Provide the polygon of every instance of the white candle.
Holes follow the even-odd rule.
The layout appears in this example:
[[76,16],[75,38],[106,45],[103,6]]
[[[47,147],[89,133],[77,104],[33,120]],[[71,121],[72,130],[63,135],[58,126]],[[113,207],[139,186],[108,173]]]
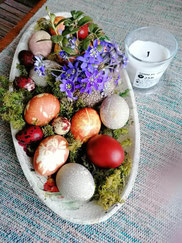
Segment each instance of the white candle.
[[127,70],[134,87],[143,88],[149,88],[155,85],[159,80],[165,71],[169,64],[169,62],[165,62],[165,60],[169,58],[170,54],[169,50],[165,47],[154,42],[149,41],[145,41],[135,40],[129,47],[129,53],[132,55],[128,55],[128,65]]
[[142,27],[129,33],[128,34],[125,39],[125,49],[128,60],[127,70],[131,81],[134,87],[144,89],[149,88],[153,86],[159,82],[159,80],[167,68],[170,62],[175,55],[177,51],[178,45],[176,40],[172,34],[165,30],[161,28],[157,27]]

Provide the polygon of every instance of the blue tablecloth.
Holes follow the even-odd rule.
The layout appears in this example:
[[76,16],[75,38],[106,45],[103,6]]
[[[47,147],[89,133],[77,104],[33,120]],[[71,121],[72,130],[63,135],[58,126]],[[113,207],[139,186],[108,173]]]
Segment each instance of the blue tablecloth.
[[[76,10],[82,10],[94,18],[95,22],[99,23],[109,37],[122,45],[127,32],[142,26],[159,26],[165,28],[176,36],[179,44],[179,50],[163,78],[159,86],[150,93],[135,93],[141,129],[141,155],[138,173],[134,187],[128,199],[118,212],[105,222],[94,225],[79,225],[73,224],[60,218],[42,203],[32,190],[23,174],[15,153],[8,124],[0,121],[0,229],[0,242],[173,242],[182,242],[182,74],[181,61],[182,53],[181,49],[182,43],[182,0],[137,0],[119,0],[88,0],[66,0],[48,0],[46,4],[52,12]],[[17,38],[0,54],[0,75],[9,75],[13,55],[22,32],[34,21],[40,17],[46,15],[45,6],[43,6],[28,23]]]

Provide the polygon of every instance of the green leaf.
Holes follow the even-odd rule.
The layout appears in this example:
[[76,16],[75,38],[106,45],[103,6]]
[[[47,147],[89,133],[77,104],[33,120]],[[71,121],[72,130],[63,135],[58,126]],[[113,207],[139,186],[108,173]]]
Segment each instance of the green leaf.
[[90,40],[88,39],[84,39],[83,44],[83,49],[86,50],[88,49],[90,42]]
[[103,36],[105,34],[103,32],[99,32],[98,34],[97,32],[97,37],[99,38]]
[[103,41],[109,41],[109,40],[108,36],[105,35],[101,37],[100,40]]
[[75,17],[75,19],[78,19],[83,15],[85,14],[81,11],[77,11]]
[[69,29],[71,31],[75,30],[74,29],[74,26],[70,26]]
[[97,33],[99,31],[99,27],[98,26],[93,29],[93,33]]
[[51,36],[51,41],[52,39],[53,43],[58,43],[62,41],[63,40],[63,36],[59,35],[55,35]]
[[66,26],[70,26],[71,22],[72,23],[71,19],[66,19],[64,22],[65,27]]
[[62,50],[63,48],[63,52],[64,51],[70,55],[74,55],[72,56],[76,55],[76,53],[72,48],[63,46]]
[[80,27],[88,23],[93,21],[91,17],[87,16],[86,16],[82,18],[81,18],[78,23],[78,27],[79,25]]
[[62,42],[63,46],[67,46],[67,43],[68,41],[66,37],[64,37]]
[[102,45],[98,45],[97,48],[98,52],[102,52],[103,48],[103,46]]
[[55,23],[55,27],[56,27],[67,19],[64,19],[66,18],[62,19],[56,24]]
[[54,22],[56,17],[55,14],[51,13],[50,14],[50,19],[53,24]]
[[72,30],[72,31],[68,29],[64,30],[62,34],[62,36],[65,36],[69,34],[73,34],[77,32],[79,29],[80,28],[76,28]]
[[90,23],[89,26],[89,31],[92,32],[93,32],[94,28],[98,27],[98,25],[93,23]]
[[71,14],[74,19],[76,18],[76,11],[74,10],[70,12],[72,13]]

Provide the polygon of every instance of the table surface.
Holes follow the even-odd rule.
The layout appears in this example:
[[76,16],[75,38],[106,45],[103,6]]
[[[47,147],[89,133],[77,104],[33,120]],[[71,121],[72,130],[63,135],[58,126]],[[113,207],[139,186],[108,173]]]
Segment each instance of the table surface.
[[[24,176],[16,156],[12,141],[9,124],[0,121],[0,211],[1,215],[0,232],[0,242],[173,242],[182,242],[182,154],[182,71],[181,64],[182,50],[182,0],[127,0],[88,0],[66,0],[48,0],[46,4],[52,12],[69,11],[74,9],[81,10],[94,18],[95,22],[99,23],[110,38],[123,45],[126,34],[133,29],[144,26],[161,26],[175,35],[179,44],[179,50],[159,85],[149,93],[143,93],[135,92],[141,129],[141,154],[138,173],[134,187],[127,200],[120,210],[113,216],[105,222],[94,225],[83,225],[73,224],[62,219],[45,206],[34,193]],[[24,30],[34,21],[46,14],[45,4],[26,25],[20,34],[0,55],[0,75],[9,75],[13,55],[20,37]]]

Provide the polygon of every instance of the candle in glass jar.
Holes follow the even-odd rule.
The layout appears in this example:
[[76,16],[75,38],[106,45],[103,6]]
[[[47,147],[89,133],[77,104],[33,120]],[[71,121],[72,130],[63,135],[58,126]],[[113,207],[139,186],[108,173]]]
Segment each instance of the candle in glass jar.
[[[143,88],[147,88],[151,87],[157,83],[161,77],[168,66],[168,62],[161,63],[160,65],[155,63],[164,61],[170,57],[170,53],[168,49],[161,45],[157,43],[149,41],[145,41],[135,40],[129,47],[129,51],[131,55],[128,58],[128,67],[127,69],[130,77],[133,81],[133,86],[136,87]],[[143,63],[140,62],[143,61]]]
[[152,87],[159,82],[161,77],[167,68],[170,62],[176,53],[177,49],[177,43],[174,37],[168,32],[162,29],[153,27],[143,27],[132,32],[126,37],[125,42],[125,48],[128,59],[127,71],[131,81],[134,87],[144,89]]

